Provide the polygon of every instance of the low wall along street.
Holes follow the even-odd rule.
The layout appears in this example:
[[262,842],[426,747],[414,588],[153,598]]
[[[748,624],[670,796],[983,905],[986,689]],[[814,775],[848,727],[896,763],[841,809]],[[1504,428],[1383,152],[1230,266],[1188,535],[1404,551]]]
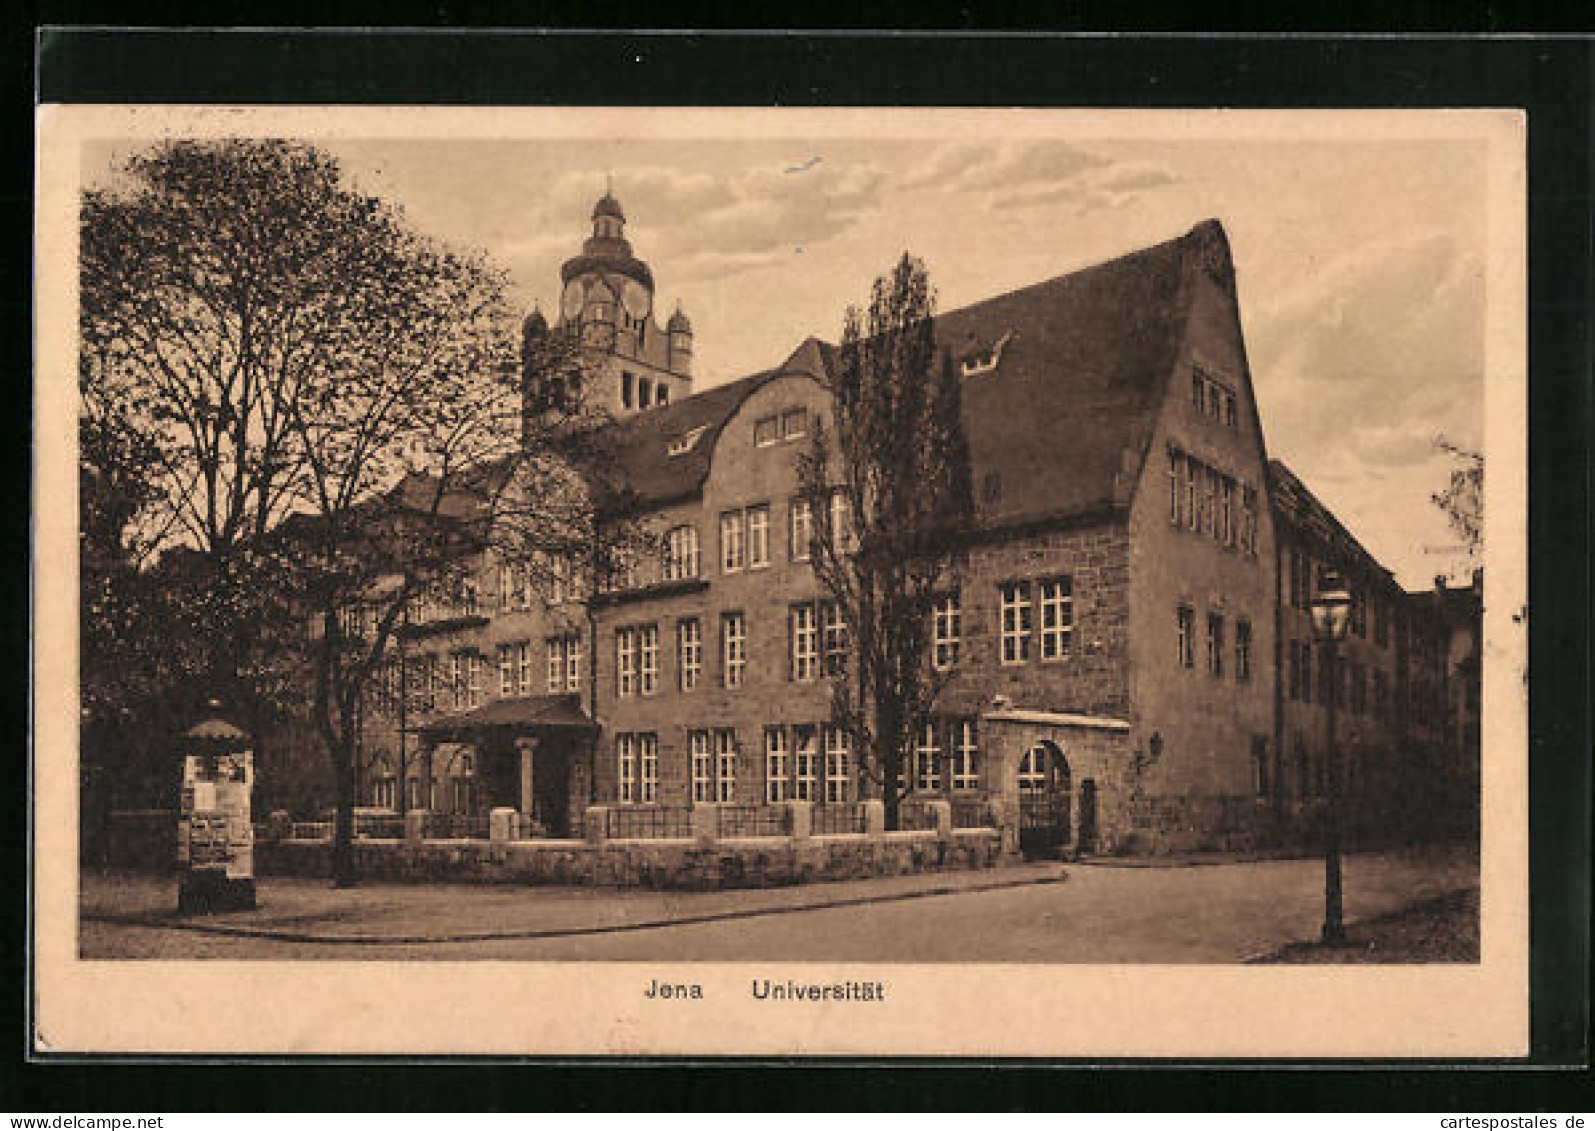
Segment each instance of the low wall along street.
[[[588,809],[582,839],[517,839],[519,814],[507,809],[493,812],[489,839],[426,839],[426,813],[408,813],[404,838],[359,837],[353,846],[359,875],[380,881],[576,885],[694,891],[762,887],[929,872],[991,868],[1018,860],[1011,839],[995,828],[954,828],[950,806],[934,807],[934,827],[898,832],[884,832],[884,813],[880,802],[862,802],[862,831],[814,835],[810,805],[790,802],[785,836],[720,836],[716,806],[694,806],[691,837],[617,840],[606,836],[608,810]],[[312,839],[295,837],[290,823],[274,820],[261,827],[255,854],[257,876],[327,877],[331,872],[331,840],[325,835]],[[148,853],[139,853],[137,861],[147,865]],[[114,863],[135,864],[132,855]]]

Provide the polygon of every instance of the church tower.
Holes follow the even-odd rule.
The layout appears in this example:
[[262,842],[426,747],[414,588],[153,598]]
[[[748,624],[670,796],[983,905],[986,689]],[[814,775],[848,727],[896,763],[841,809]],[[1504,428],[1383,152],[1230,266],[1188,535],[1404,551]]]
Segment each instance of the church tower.
[[625,233],[626,218],[620,202],[607,190],[592,209],[592,234],[583,242],[580,253],[565,262],[561,269],[562,290],[558,315],[560,330],[577,335],[587,347],[603,356],[607,407],[623,416],[665,404],[690,394],[692,379],[691,326],[678,308],[667,329],[655,320],[655,284],[649,264],[636,257]]

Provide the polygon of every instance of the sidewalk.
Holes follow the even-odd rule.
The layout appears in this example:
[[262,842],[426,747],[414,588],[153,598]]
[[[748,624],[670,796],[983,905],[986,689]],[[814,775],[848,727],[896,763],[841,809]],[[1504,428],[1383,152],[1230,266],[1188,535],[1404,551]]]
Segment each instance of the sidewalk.
[[143,873],[99,871],[84,875],[79,911],[83,921],[150,927],[294,942],[350,944],[418,944],[549,938],[609,933],[1061,883],[1067,878],[1064,866],[1053,861],[974,871],[930,873],[764,889],[743,889],[695,893],[596,888],[374,883],[339,890],[323,879],[269,877],[258,880],[256,910],[184,917],[176,914],[176,878]]

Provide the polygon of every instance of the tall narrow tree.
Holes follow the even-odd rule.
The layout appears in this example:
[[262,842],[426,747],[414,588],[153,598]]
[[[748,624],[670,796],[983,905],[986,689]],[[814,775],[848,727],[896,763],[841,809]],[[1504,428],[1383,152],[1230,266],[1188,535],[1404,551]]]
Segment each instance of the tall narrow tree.
[[815,516],[812,566],[849,635],[847,659],[832,669],[832,722],[848,735],[863,777],[884,801],[889,828],[898,827],[900,802],[906,790],[905,758],[946,680],[931,665],[933,605],[957,582],[973,505],[969,461],[961,420],[959,379],[951,358],[937,348],[934,333],[934,295],[923,263],[905,252],[891,272],[875,281],[867,311],[847,310],[836,368],[830,379],[831,421],[820,423],[800,467],[801,486]]

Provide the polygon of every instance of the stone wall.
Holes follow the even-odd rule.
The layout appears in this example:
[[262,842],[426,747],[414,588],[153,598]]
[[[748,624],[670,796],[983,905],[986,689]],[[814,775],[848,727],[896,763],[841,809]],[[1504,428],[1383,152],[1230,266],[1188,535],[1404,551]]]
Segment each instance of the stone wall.
[[[958,830],[946,837],[930,832],[820,836],[801,841],[788,837],[753,838],[705,843],[689,839],[590,843],[583,841],[361,841],[355,847],[358,872],[366,879],[407,882],[501,883],[530,885],[561,884],[692,891],[781,886],[810,882],[996,867],[1010,859],[1001,852],[997,830]],[[329,876],[331,849],[329,842],[286,841],[256,846],[256,864],[259,875]]]

